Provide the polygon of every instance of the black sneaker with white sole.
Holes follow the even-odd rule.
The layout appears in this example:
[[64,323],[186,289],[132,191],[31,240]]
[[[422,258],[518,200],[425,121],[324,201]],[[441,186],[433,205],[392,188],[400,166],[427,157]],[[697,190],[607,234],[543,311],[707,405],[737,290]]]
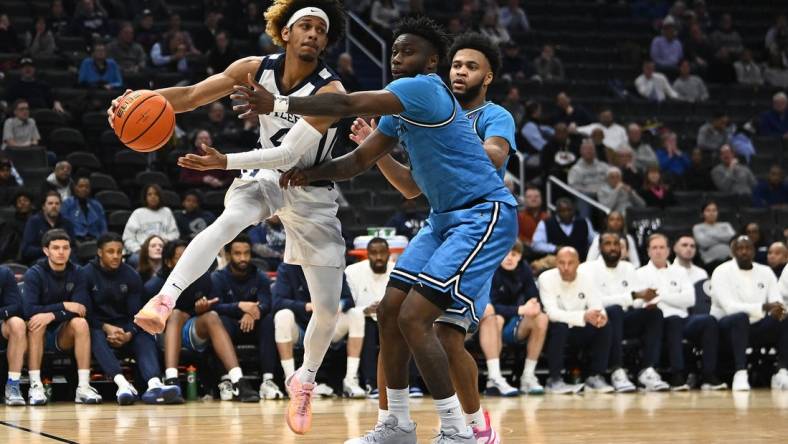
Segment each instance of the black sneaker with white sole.
[[233,400],[248,403],[260,402],[260,397],[258,392],[252,388],[248,381],[242,378],[237,383],[233,384]]

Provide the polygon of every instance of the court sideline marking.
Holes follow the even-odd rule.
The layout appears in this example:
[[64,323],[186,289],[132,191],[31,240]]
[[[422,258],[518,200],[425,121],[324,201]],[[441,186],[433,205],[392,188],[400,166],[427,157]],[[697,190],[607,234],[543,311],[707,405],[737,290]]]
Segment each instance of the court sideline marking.
[[78,442],[70,440],[53,435],[43,432],[37,431],[30,429],[14,424],[4,421],[0,421],[0,424],[4,425],[11,428],[14,428],[34,434],[38,434],[40,435],[59,442],[70,444],[79,444]]

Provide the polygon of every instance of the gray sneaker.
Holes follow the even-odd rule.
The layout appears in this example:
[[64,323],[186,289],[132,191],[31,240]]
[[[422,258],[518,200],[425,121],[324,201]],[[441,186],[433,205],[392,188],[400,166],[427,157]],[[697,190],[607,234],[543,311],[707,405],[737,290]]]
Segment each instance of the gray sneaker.
[[576,394],[583,390],[584,386],[583,384],[569,384],[565,383],[562,379],[558,378],[559,379],[552,379],[548,380],[545,389],[545,393],[560,394]]
[[610,393],[614,391],[613,386],[609,385],[602,376],[598,375],[594,375],[587,378],[585,382],[585,390],[587,391],[599,393]]
[[441,430],[437,436],[433,439],[432,444],[477,444],[477,441],[472,429],[468,427],[461,431],[453,427],[449,427],[448,431]]
[[12,381],[8,380],[5,387],[5,404],[9,406],[23,406],[27,404],[21,393],[20,385],[19,381]]
[[[344,444],[417,444],[416,426],[415,421],[406,426],[400,426],[397,419],[394,415],[390,415],[382,424],[377,424],[374,428],[362,437],[347,440]],[[471,438],[473,436],[471,431]]]

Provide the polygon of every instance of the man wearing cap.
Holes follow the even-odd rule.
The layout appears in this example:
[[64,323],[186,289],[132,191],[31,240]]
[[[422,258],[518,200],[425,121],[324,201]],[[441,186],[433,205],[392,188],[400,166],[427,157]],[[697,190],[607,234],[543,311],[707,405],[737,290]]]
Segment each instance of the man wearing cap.
[[5,98],[10,104],[19,99],[26,99],[32,109],[46,108],[50,108],[60,113],[65,112],[60,101],[53,99],[50,88],[46,83],[36,79],[36,69],[33,61],[30,57],[25,57],[20,60],[20,78],[8,85]]

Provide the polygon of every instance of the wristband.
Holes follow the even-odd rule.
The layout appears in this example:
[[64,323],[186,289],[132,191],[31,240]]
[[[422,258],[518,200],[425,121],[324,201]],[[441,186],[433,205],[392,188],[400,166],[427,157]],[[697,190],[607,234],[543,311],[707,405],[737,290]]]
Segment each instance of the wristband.
[[289,97],[280,95],[274,95],[273,112],[277,112],[284,113],[288,112],[289,106]]

